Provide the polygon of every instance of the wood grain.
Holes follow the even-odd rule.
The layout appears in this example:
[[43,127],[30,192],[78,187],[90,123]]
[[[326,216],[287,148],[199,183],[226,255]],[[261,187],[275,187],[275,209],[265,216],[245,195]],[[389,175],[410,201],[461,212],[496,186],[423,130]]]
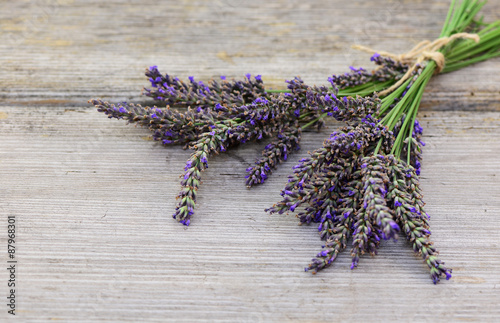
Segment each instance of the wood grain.
[[[15,215],[18,223],[18,316],[25,321],[222,321],[230,322],[434,321],[496,321],[500,316],[500,232],[500,159],[500,79],[498,59],[433,79],[419,117],[424,128],[425,151],[421,178],[435,243],[446,263],[453,268],[453,278],[436,286],[431,283],[426,266],[414,255],[406,241],[384,242],[377,257],[362,256],[358,270],[349,270],[350,256],[345,252],[332,267],[314,276],[302,271],[321,246],[316,227],[300,226],[292,215],[268,215],[262,210],[276,202],[293,164],[317,147],[337,123],[320,133],[305,132],[301,150],[275,172],[265,185],[248,190],[244,184],[245,168],[252,164],[266,142],[246,145],[214,158],[204,175],[196,214],[189,229],[172,220],[180,174],[190,153],[178,147],[165,148],[149,139],[149,131],[107,118],[85,104],[90,97],[102,97],[112,101],[148,102],[139,96],[141,87],[146,84],[142,72],[149,64],[184,78],[190,75],[205,80],[222,74],[237,78],[246,73],[263,74],[265,82],[280,88],[283,80],[300,74],[308,83],[322,84],[331,73],[344,72],[348,65],[369,65],[366,55],[348,49],[353,42],[401,53],[421,40],[438,36],[448,5],[445,1],[331,1],[217,1],[211,2],[97,1],[1,1],[0,20],[0,216],[5,222],[8,215]],[[491,0],[485,11],[486,20],[499,19],[500,3]],[[0,272],[0,295],[7,293],[7,271]],[[6,246],[6,236],[0,232],[1,245]],[[4,304],[0,319],[8,318]]]

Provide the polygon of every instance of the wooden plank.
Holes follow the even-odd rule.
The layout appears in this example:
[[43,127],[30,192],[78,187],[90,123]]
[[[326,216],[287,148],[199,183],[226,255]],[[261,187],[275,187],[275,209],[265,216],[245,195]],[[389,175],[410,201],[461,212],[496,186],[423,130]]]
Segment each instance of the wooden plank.
[[[161,70],[185,79],[191,74],[204,81],[222,75],[240,78],[246,73],[262,74],[265,82],[275,87],[284,87],[283,80],[299,75],[310,84],[325,84],[330,74],[347,72],[349,65],[371,67],[368,54],[353,50],[350,46],[356,43],[398,53],[408,51],[412,46],[425,39],[433,39],[438,36],[448,9],[448,1],[434,1],[428,0],[411,3],[401,0],[388,1],[386,5],[368,1],[342,1],[327,3],[323,1],[287,2],[254,1],[250,3],[235,0],[162,2],[154,1],[88,1],[82,2],[66,0],[35,0],[4,3],[0,16],[0,62],[2,69],[0,76],[0,99],[9,104],[80,106],[91,97],[102,97],[115,101],[140,100],[141,87],[148,85],[143,75],[144,68],[157,64]],[[500,69],[500,59],[495,59],[472,68],[441,76],[431,83],[423,105],[445,109],[500,109],[500,74],[491,72]],[[499,1],[490,1],[484,9],[485,21],[498,19]]]
[[[350,44],[357,43],[401,53],[423,39],[434,39],[438,34],[449,4],[445,1],[389,1],[384,5],[368,1],[214,1],[91,1],[49,0],[4,2],[0,11],[0,217],[16,216],[18,228],[18,316],[27,321],[225,321],[229,322],[288,321],[454,321],[463,320],[494,321],[500,317],[500,254],[499,250],[500,188],[500,126],[500,59],[495,59],[464,70],[436,77],[430,84],[419,117],[424,128],[425,149],[421,178],[434,240],[443,260],[454,270],[452,280],[433,286],[425,266],[405,241],[384,242],[377,257],[363,256],[358,269],[351,271],[348,251],[341,255],[335,265],[313,277],[302,269],[322,247],[315,226],[298,226],[293,215],[268,215],[262,210],[277,201],[293,164],[317,147],[338,124],[331,124],[322,133],[304,133],[301,151],[292,157],[262,186],[248,190],[244,184],[245,168],[252,164],[266,142],[242,146],[212,159],[206,172],[192,226],[187,228],[172,220],[180,173],[190,152],[174,146],[167,149],[148,139],[149,131],[106,118],[85,103],[92,97],[148,103],[140,95],[141,85],[147,85],[141,71],[151,64],[180,77],[194,76],[205,81],[221,74],[237,78],[248,72],[263,75],[265,83],[281,88],[284,80],[300,74],[308,83],[322,84],[330,74],[346,71],[348,65],[369,66],[368,55],[350,50]],[[485,9],[485,20],[499,19],[500,2],[491,0]],[[0,294],[5,296],[8,271],[0,272]],[[6,236],[0,232],[1,245],[6,245]],[[0,319],[8,317],[5,304]]]
[[146,140],[148,130],[131,127],[86,108],[30,107],[7,106],[0,109],[5,117],[0,122],[0,173],[2,180],[2,216],[15,215],[18,220],[19,294],[19,315],[25,318],[74,320],[78,318],[102,320],[159,320],[192,321],[198,319],[257,321],[357,319],[382,320],[449,320],[468,319],[487,320],[499,315],[500,254],[498,248],[500,210],[499,159],[500,112],[427,112],[419,117],[425,127],[425,154],[422,183],[432,220],[433,238],[443,258],[454,270],[454,278],[437,286],[432,285],[426,268],[405,241],[384,242],[377,257],[363,256],[358,270],[349,270],[350,257],[345,252],[333,267],[314,276],[301,270],[321,246],[315,227],[299,227],[294,216],[268,216],[262,210],[277,201],[292,165],[321,142],[327,133],[305,133],[302,151],[276,171],[265,185],[249,190],[244,187],[244,170],[258,154],[262,144],[253,144],[213,158],[200,190],[199,208],[188,229],[171,219],[180,173],[189,153],[179,147],[163,148],[155,142]]

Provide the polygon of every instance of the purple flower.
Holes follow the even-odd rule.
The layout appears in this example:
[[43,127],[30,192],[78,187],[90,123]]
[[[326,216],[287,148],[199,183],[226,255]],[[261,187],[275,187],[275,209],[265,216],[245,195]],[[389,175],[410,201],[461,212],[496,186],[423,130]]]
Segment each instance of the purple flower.
[[416,133],[422,134],[423,130],[423,129],[420,125],[418,121],[419,120],[415,120],[414,125],[414,129]]
[[376,61],[377,58],[380,57],[380,54],[376,53],[371,57],[370,61],[371,60],[372,61]]
[[397,200],[394,202],[394,206],[397,207],[401,206],[402,204],[398,201]]
[[149,67],[149,71],[152,71],[157,70],[157,66],[155,65]]
[[153,118],[158,118],[156,114],[154,113],[150,116]]
[[128,112],[124,107],[120,107],[119,112],[122,113],[127,113]]
[[391,224],[391,228],[397,231],[399,231],[400,228],[399,227],[396,222],[392,221],[391,220],[390,226]]
[[257,81],[262,82],[262,76],[260,75],[256,75],[255,78]]
[[188,78],[192,84],[193,83],[196,81],[194,81],[194,77],[193,76],[189,76]]
[[326,257],[328,254],[328,250],[325,250],[321,251],[318,255],[318,257]]
[[226,76],[222,75],[220,77],[221,80],[226,80]]
[[250,81],[251,76],[251,75],[252,74],[248,73],[244,75],[248,78],[246,79],[249,79]]

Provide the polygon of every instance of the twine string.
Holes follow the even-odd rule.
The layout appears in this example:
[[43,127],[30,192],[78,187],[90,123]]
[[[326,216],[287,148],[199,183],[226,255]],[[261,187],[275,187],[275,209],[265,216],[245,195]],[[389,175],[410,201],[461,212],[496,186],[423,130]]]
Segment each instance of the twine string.
[[439,50],[451,42],[457,39],[469,39],[474,40],[477,44],[480,40],[480,35],[468,33],[456,33],[451,36],[439,38],[431,42],[429,40],[425,40],[419,43],[406,53],[402,54],[396,54],[384,51],[378,51],[368,47],[360,45],[353,45],[352,48],[373,54],[377,53],[382,56],[389,57],[398,62],[411,66],[403,76],[395,84],[383,91],[378,93],[379,96],[387,95],[396,89],[406,81],[423,61],[428,60],[433,60],[436,64],[436,74],[439,74],[443,69],[445,65],[445,57]]

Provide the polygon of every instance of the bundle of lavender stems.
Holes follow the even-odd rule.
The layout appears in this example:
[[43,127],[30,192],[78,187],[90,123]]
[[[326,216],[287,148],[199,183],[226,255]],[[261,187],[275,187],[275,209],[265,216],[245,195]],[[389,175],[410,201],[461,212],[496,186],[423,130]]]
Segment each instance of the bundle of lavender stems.
[[420,255],[429,268],[432,280],[435,284],[443,277],[449,280],[452,271],[438,258],[436,249],[430,240],[429,217],[425,211],[419,181],[423,142],[422,128],[416,118],[418,109],[426,85],[433,75],[450,72],[500,55],[500,21],[487,24],[475,18],[486,2],[466,1],[459,3],[452,2],[440,37],[434,42],[423,42],[403,56],[377,51],[370,59],[378,66],[372,71],[350,67],[350,72],[329,77],[327,86],[308,86],[298,76],[287,82],[287,90],[266,90],[260,75],[253,77],[249,74],[242,80],[229,81],[222,75],[220,81],[201,82],[190,76],[187,82],[160,72],[155,65],[145,70],[152,87],[142,93],[167,105],[162,108],[123,103],[112,104],[96,98],[89,101],[110,118],[122,119],[150,128],[153,139],[167,145],[182,144],[193,151],[184,168],[174,219],[189,226],[194,211],[202,171],[206,170],[210,158],[235,146],[267,138],[273,138],[254,165],[247,169],[246,183],[248,187],[264,183],[275,168],[299,148],[302,131],[309,128],[321,129],[329,118],[346,124],[333,132],[323,145],[293,167],[293,172],[281,194],[283,199],[265,211],[275,213],[296,212],[301,224],[317,223],[320,239],[325,240],[323,248],[305,269],[314,273],[330,265],[351,242],[352,269],[357,267],[361,255],[365,253],[376,254],[381,240],[397,239],[400,234],[406,237],[416,254]]

